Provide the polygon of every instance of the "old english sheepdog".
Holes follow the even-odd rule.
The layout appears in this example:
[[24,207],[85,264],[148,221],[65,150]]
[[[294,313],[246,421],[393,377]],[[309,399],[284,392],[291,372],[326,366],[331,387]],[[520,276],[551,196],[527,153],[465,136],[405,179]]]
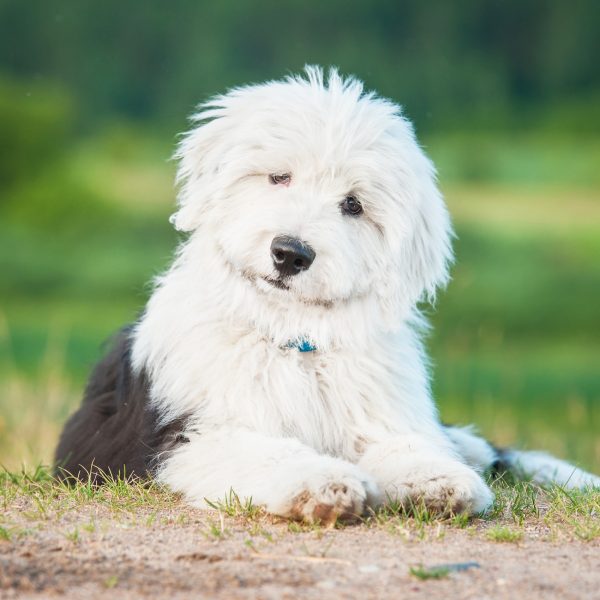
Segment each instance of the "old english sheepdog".
[[187,234],[171,267],[158,280],[140,320],[119,334],[110,353],[94,369],[82,405],[66,424],[55,456],[62,472],[77,477],[93,471],[154,477],[199,507],[232,491],[275,514],[301,520],[326,522],[358,515],[391,499],[407,505],[421,502],[432,511],[479,513],[490,507],[494,497],[483,476],[486,471],[502,469],[520,472],[542,484],[554,481],[569,487],[598,486],[599,478],[543,453],[498,450],[467,428],[446,427],[440,421],[430,391],[426,361],[419,335],[423,322],[417,303],[432,300],[438,288],[446,283],[452,255],[450,218],[437,186],[434,167],[417,142],[411,125],[396,104],[365,91],[358,80],[310,66],[303,75],[232,90],[203,104],[177,150],[179,193],[173,226]]

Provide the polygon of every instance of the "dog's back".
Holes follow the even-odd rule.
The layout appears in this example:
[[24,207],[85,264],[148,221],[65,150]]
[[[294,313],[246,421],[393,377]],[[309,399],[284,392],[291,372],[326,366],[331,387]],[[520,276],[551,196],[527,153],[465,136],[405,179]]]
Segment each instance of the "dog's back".
[[173,447],[185,438],[180,435],[183,424],[181,420],[172,422],[162,428],[159,424],[157,411],[150,406],[148,381],[144,373],[135,374],[131,368],[130,351],[130,328],[124,328],[115,337],[107,354],[96,366],[89,380],[81,406],[68,421],[62,433],[56,452],[57,473],[60,477],[84,479],[90,476],[95,480],[101,475],[126,477],[135,476],[143,477],[151,473],[153,460],[157,454]]

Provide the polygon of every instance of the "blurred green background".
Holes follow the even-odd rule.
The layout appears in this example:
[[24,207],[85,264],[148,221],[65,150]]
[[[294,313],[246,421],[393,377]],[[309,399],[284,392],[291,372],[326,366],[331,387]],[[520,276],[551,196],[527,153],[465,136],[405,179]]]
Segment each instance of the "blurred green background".
[[174,201],[172,149],[196,103],[229,86],[278,77],[312,63],[337,66],[362,78],[368,86],[403,104],[429,154],[434,158],[458,233],[453,283],[429,312],[435,328],[427,342],[433,359],[434,389],[445,421],[475,424],[498,443],[544,448],[600,472],[600,44],[600,6],[596,0],[461,0],[266,1],[165,1],[0,0],[0,463],[10,466],[49,460],[61,424],[79,400],[89,366],[100,356],[102,342],[120,325],[135,318],[149,293],[148,280],[168,264],[177,240],[167,221]]

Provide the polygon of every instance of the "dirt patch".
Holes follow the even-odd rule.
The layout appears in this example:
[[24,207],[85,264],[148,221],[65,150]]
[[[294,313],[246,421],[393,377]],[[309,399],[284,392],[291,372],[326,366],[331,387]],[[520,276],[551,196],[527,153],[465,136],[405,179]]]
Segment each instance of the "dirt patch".
[[26,509],[15,502],[5,540],[0,542],[0,598],[143,598],[349,598],[557,598],[566,599],[597,598],[600,585],[600,540],[584,541],[557,537],[539,523],[521,527],[522,535],[517,542],[492,541],[503,537],[490,535],[495,524],[480,520],[462,529],[440,523],[418,527],[408,521],[374,525],[361,524],[335,529],[301,527],[263,517],[250,520],[178,506],[148,510],[141,509],[132,514],[94,503],[36,520],[29,519]]

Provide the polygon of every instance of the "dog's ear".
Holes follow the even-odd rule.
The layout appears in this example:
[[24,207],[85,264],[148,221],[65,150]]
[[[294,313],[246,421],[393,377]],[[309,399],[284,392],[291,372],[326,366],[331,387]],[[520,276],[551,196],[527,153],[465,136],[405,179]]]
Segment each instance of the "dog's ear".
[[404,141],[399,172],[400,200],[402,216],[401,232],[397,237],[400,241],[395,253],[396,265],[394,276],[387,281],[384,303],[389,315],[396,323],[400,313],[404,316],[420,301],[434,302],[437,289],[445,286],[449,278],[449,268],[453,260],[452,243],[453,233],[449,215],[437,184],[435,168],[419,146],[409,125],[410,141],[407,145],[406,128],[403,135]]
[[191,119],[195,127],[182,137],[174,157],[179,163],[176,180],[179,188],[178,197],[178,210],[172,215],[170,220],[177,230],[188,232],[195,230],[201,223],[204,215],[217,199],[221,186],[219,180],[219,167],[226,149],[225,142],[227,138],[226,132],[230,125],[223,106],[214,101],[207,105]]
[[430,160],[421,152],[421,157],[416,174],[415,191],[416,209],[413,215],[413,220],[409,238],[400,260],[404,266],[403,273],[409,295],[417,301],[422,300],[434,302],[437,289],[446,285],[449,278],[449,267],[453,259],[452,244],[453,233],[449,215],[436,181],[436,172]]

